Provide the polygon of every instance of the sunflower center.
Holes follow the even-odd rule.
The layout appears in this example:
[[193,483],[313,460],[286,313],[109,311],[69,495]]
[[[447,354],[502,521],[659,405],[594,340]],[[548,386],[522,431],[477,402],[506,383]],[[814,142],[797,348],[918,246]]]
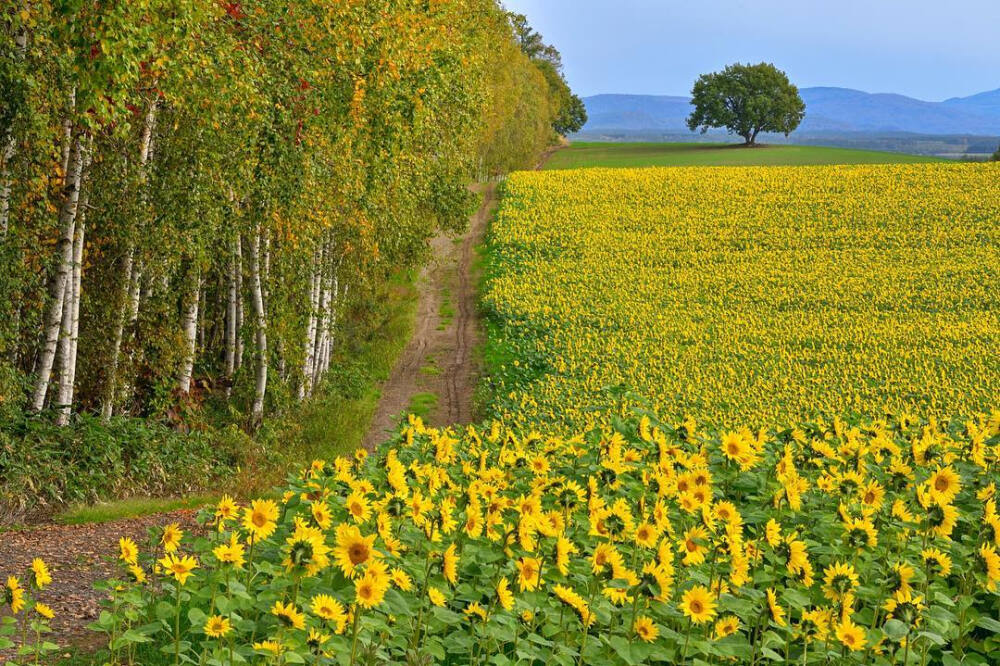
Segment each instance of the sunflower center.
[[700,614],[704,611],[704,606],[700,600],[693,600],[690,604],[690,610],[695,614]]
[[352,563],[356,565],[365,562],[368,558],[369,555],[367,546],[361,543],[354,543],[349,547],[348,552],[349,557]]
[[252,516],[252,523],[258,528],[264,527],[267,521],[265,516],[259,512],[254,512]]

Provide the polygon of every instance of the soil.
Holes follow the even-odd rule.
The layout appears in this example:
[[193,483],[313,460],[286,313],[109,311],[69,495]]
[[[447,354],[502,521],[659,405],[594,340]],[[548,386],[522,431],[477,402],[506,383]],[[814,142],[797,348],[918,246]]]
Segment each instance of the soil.
[[406,415],[414,395],[433,394],[438,399],[428,412],[424,422],[434,426],[471,423],[474,419],[473,396],[481,369],[474,351],[482,335],[476,304],[476,279],[473,273],[476,246],[482,241],[490,214],[496,202],[494,183],[475,187],[483,196],[483,203],[470,219],[466,232],[457,236],[441,233],[431,241],[432,257],[417,279],[418,307],[413,335],[381,390],[381,396],[364,442],[366,448],[371,449],[384,440]]
[[[104,635],[89,631],[86,627],[98,618],[102,594],[94,589],[95,583],[123,574],[116,559],[119,538],[129,536],[142,548],[151,527],[178,523],[187,538],[191,533],[201,533],[193,510],[181,510],[157,515],[75,526],[50,524],[0,533],[0,585],[11,575],[18,576],[22,587],[28,588],[31,577],[31,563],[34,557],[41,557],[48,566],[53,579],[52,584],[39,593],[33,593],[35,600],[44,602],[54,610],[55,618],[50,622],[54,632],[51,637],[62,646],[75,646],[88,649],[99,647]],[[13,657],[11,651],[0,651],[0,665]]]

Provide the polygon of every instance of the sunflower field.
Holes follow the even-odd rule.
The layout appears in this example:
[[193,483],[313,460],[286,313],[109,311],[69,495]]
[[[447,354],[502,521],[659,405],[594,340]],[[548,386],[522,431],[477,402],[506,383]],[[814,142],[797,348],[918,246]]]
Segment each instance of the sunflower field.
[[550,424],[569,434],[594,424],[594,406],[606,403],[605,388],[621,384],[651,397],[674,417],[692,416],[725,426],[769,426],[822,415],[973,414],[996,407],[1000,382],[1000,175],[1000,165],[920,164],[795,167],[707,167],[519,172],[507,179],[502,207],[493,226],[484,305],[492,327],[489,345],[492,414],[508,423]]
[[[645,412],[610,419],[609,425],[572,438],[521,436],[494,423],[489,429],[437,430],[412,417],[397,440],[375,453],[314,462],[289,482],[281,497],[239,504],[227,498],[201,516],[206,533],[192,536],[169,524],[144,544],[120,541],[120,579],[107,584],[111,599],[94,627],[106,635],[110,664],[192,663],[203,664],[525,664],[756,663],[987,664],[1000,660],[1000,521],[997,509],[997,466],[1000,461],[1000,417],[959,422],[807,423],[791,430],[711,432],[689,419],[674,425]],[[56,647],[44,639],[51,610],[31,598],[52,581],[40,559],[23,581],[11,576],[3,589],[10,610],[0,635],[19,634],[26,664]]]

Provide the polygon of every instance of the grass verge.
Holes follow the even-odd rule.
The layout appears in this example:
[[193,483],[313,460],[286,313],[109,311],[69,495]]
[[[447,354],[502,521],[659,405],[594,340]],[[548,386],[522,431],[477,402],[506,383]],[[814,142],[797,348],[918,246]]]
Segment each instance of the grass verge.
[[761,145],[750,149],[738,144],[711,143],[575,142],[568,147],[555,152],[542,168],[546,170],[554,170],[596,167],[701,166],[800,165],[843,164],[875,164],[929,162],[941,162],[938,158],[887,152],[807,145]]

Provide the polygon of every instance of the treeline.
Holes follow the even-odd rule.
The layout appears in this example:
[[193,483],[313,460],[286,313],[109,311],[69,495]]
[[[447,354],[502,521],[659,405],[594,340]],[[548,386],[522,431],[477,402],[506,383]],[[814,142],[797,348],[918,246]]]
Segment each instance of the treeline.
[[530,164],[557,135],[583,125],[582,106],[564,82],[556,53],[521,18],[506,14],[495,0],[246,0],[143,0],[136,2],[81,2],[73,0],[11,0],[0,19],[0,417],[50,410],[58,424],[69,423],[74,412],[157,416],[211,395],[225,398],[236,418],[253,427],[268,411],[310,396],[328,372],[343,314],[350,305],[376,298],[390,275],[421,260],[428,238],[440,228],[461,228],[473,202],[468,183]]

